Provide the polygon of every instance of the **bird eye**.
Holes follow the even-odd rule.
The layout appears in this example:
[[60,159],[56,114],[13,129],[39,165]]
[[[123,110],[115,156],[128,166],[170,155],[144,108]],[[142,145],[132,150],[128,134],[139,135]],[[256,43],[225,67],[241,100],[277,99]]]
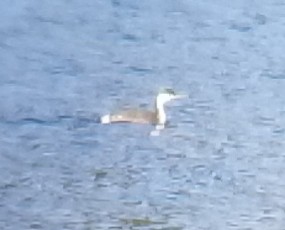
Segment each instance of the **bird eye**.
[[175,93],[172,89],[168,88],[167,90],[166,88],[166,91],[168,94],[175,95]]
[[170,94],[175,95],[175,92],[171,89],[169,90]]

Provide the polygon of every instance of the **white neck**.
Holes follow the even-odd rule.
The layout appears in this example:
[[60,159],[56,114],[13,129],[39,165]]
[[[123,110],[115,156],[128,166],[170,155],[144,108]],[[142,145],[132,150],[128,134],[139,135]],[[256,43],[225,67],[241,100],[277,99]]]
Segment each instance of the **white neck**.
[[164,108],[164,102],[160,101],[161,100],[156,100],[156,107],[158,114],[158,118],[159,124],[164,124],[166,121],[166,116]]

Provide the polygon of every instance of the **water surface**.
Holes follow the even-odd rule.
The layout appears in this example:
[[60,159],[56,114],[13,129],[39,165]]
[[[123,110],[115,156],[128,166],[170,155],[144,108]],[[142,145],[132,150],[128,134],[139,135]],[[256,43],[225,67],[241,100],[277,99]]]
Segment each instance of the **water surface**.
[[[285,7],[282,1],[238,1],[230,4],[226,1],[115,1],[64,1],[14,1],[2,0],[0,4],[0,132],[0,228],[4,230],[27,229],[198,229],[284,229],[285,223],[285,163],[284,144],[285,104],[284,37]],[[190,99],[172,103],[167,108],[170,125],[157,137],[148,136],[153,127],[138,125],[125,125],[105,126],[97,123],[98,116],[123,106],[137,105],[143,107],[152,106],[154,95],[163,86],[171,87],[190,95]]]

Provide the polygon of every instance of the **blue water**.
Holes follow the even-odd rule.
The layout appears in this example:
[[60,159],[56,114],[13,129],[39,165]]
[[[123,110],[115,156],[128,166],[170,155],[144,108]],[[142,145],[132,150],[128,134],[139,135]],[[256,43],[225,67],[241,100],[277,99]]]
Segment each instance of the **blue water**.
[[[67,1],[63,0],[21,1],[1,0],[0,6],[0,230],[30,229],[79,229],[112,229],[196,230],[237,229],[258,230],[262,229],[285,230],[285,69],[284,65],[285,55],[285,5],[282,0],[262,1],[180,1],[162,0],[149,1],[127,0]],[[97,124],[98,116],[123,106],[135,105],[144,107],[152,106],[154,96],[161,87],[171,87],[180,92],[189,94],[190,99],[171,103],[167,108],[170,124],[158,137],[148,136],[154,127],[122,124],[111,126]]]

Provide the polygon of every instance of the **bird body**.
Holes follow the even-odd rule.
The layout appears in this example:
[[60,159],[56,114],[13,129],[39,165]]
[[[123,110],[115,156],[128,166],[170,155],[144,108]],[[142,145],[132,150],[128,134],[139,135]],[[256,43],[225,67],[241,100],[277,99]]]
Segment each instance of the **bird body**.
[[164,125],[166,121],[166,114],[164,108],[164,104],[169,101],[173,99],[183,98],[187,96],[183,95],[179,95],[175,94],[173,90],[169,89],[165,89],[158,94],[155,101],[155,107],[153,111],[140,109],[129,109],[123,110],[102,116],[101,119],[101,123],[106,124],[110,123],[125,122],[135,123],[148,124],[163,126],[165,126]]
[[128,110],[123,110],[115,113],[113,114],[109,114],[102,117],[101,118],[101,123],[105,123],[126,122],[136,123],[147,124],[154,124],[158,123],[158,120],[156,112],[146,110],[136,109],[126,109]]

